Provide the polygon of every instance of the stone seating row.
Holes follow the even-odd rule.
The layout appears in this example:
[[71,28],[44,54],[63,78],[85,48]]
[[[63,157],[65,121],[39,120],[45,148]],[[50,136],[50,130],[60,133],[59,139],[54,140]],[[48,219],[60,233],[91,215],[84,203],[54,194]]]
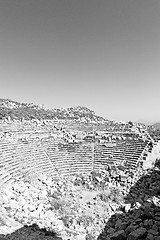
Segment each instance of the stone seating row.
[[1,163],[0,167],[1,171],[0,179],[9,179],[10,177],[19,178],[24,176],[35,175],[35,176],[41,173],[45,173],[46,175],[50,175],[56,178],[60,175],[64,175],[77,173],[81,172],[88,172],[92,170],[93,166],[98,169],[105,165],[119,162],[122,163],[125,161],[126,166],[136,167],[139,158],[143,152],[145,145],[140,147],[139,141],[135,142],[134,147],[127,145],[125,150],[125,141],[121,142],[115,147],[108,147],[100,145],[95,145],[94,148],[89,144],[84,144],[80,145],[76,144],[56,144],[54,141],[46,139],[46,142],[36,141],[31,141],[26,144],[22,142],[10,141],[0,141],[0,151]]
[[[46,175],[55,175],[55,171],[54,167],[43,151],[43,150],[37,148],[33,144],[28,146],[29,145],[24,144],[14,143],[14,144],[10,142],[3,144],[1,141],[0,145],[0,153],[1,161],[4,165],[1,165],[1,170],[5,171],[10,175],[15,178],[20,177],[25,174],[29,174],[36,173],[36,174],[40,173],[45,172]],[[6,144],[6,148],[5,150],[5,146]],[[3,147],[2,149],[1,147],[2,145]]]
[[[136,167],[137,163],[147,144],[147,142],[141,142],[139,143],[137,140],[136,142],[134,141],[134,145],[130,145],[129,146],[129,141],[128,143],[126,149],[125,146],[124,142],[123,145],[121,143],[121,147],[114,147],[110,148],[105,147],[101,147],[101,151],[103,151],[103,154],[101,154],[97,155],[98,150],[95,155],[96,163],[97,163],[101,164],[102,160],[106,160],[108,164],[109,159],[110,159],[109,155],[112,154],[112,161],[116,162],[117,161],[126,161],[128,166],[129,164],[135,167]],[[131,144],[133,143],[133,141],[130,143]],[[142,145],[140,144],[142,143]]]

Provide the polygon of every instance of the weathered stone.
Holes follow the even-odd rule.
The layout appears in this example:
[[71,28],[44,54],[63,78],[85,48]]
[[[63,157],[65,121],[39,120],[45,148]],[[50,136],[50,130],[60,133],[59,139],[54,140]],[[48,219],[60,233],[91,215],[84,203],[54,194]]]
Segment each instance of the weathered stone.
[[125,229],[125,232],[127,235],[135,230],[138,226],[130,225]]
[[160,216],[160,212],[155,212],[155,216]]
[[147,233],[145,228],[141,227],[142,228],[139,228],[132,232],[128,235],[128,240],[136,240],[145,236],[146,234]]
[[47,210],[45,213],[45,218],[49,219],[50,221],[54,221],[55,219],[55,215],[51,210]]
[[112,234],[115,232],[115,229],[111,227],[107,230],[107,233]]
[[148,232],[149,233],[155,236],[159,235],[158,234],[158,231],[151,229],[149,229]]
[[155,223],[152,227],[152,229],[158,232],[159,230],[159,228]]
[[160,221],[160,216],[156,216],[153,218],[157,221]]
[[147,207],[144,209],[143,215],[140,217],[143,219],[153,219],[154,217],[154,213],[152,209]]
[[17,209],[19,206],[19,204],[16,200],[12,199],[11,199],[9,203],[10,205],[11,206],[13,207],[11,208]]
[[125,230],[127,228],[128,224],[129,223],[123,222],[125,223],[121,223],[118,227],[119,230]]
[[111,240],[126,240],[126,232],[125,234],[124,230],[120,230],[116,232],[110,236]]
[[29,203],[28,210],[32,212],[36,210],[36,206],[32,203],[30,205]]
[[126,204],[125,207],[125,211],[128,212],[131,208],[131,204]]
[[138,218],[135,220],[136,224],[140,224],[142,221],[142,219],[140,218]]
[[147,238],[146,236],[145,240],[154,240],[154,236],[153,235],[149,233],[148,235],[147,233]]
[[147,227],[149,225],[148,220],[149,219],[144,220],[143,223],[144,227]]
[[148,221],[148,225],[151,226],[154,224],[153,220],[151,219],[149,220]]
[[137,211],[136,209],[136,212],[134,214],[134,218],[135,220],[141,218],[142,212],[139,208]]
[[118,219],[115,224],[115,227],[116,229],[119,228],[119,227],[122,223],[121,219]]
[[156,236],[155,235],[154,240],[160,240],[160,236]]
[[160,228],[160,221],[153,221],[155,222],[154,226],[155,225]]
[[135,203],[135,208],[137,208],[137,209],[141,207],[141,204],[138,202]]
[[36,210],[30,213],[31,217],[39,219],[40,215],[40,213]]

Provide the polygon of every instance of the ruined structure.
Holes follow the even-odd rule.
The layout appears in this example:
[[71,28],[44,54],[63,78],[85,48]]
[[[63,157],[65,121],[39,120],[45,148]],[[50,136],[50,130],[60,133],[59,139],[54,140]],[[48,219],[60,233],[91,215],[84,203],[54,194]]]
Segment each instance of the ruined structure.
[[[25,232],[29,231],[29,227],[23,229],[24,225],[38,224],[31,227],[31,231],[36,229],[43,235],[43,239],[71,239],[76,240],[80,239],[84,240],[97,239],[141,239],[153,239],[157,240],[160,232],[159,226],[150,231],[142,224],[141,228],[136,227],[137,222],[142,223],[142,219],[135,217],[136,224],[125,232],[125,228],[133,225],[122,221],[118,222],[118,217],[114,213],[120,209],[129,209],[125,211],[127,221],[129,222],[131,218],[126,212],[133,211],[137,208],[138,201],[133,201],[125,202],[125,198],[131,194],[131,187],[135,186],[136,182],[153,168],[156,159],[159,159],[160,150],[159,135],[154,134],[154,129],[140,124],[130,122],[126,123],[109,121],[95,115],[93,111],[83,107],[65,109],[47,110],[31,104],[22,104],[7,100],[1,100],[0,141],[0,182],[1,194],[0,198],[2,215],[1,220],[0,232],[2,235],[2,239],[10,239],[7,233],[11,233],[20,228]],[[149,197],[146,193],[140,200],[148,201]],[[111,226],[106,224],[111,216]],[[141,206],[141,201],[139,207],[143,209],[148,205]],[[152,185],[147,185],[147,189],[152,189]],[[44,230],[42,234],[41,229],[47,229],[50,234]],[[159,221],[157,214],[156,224],[158,225]],[[124,212],[118,215],[124,217]],[[159,179],[158,169],[156,175]],[[144,187],[147,183],[143,180]],[[156,193],[156,199],[159,193]],[[154,173],[150,173],[152,177]],[[112,218],[117,220],[112,221]],[[152,208],[151,204],[148,206]]]

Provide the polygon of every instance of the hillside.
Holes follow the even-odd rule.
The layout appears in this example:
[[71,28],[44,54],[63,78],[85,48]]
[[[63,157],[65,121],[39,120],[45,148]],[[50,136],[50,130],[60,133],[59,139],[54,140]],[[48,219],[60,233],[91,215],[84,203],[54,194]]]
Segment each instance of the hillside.
[[47,109],[38,105],[36,105],[32,103],[21,103],[7,99],[0,99],[0,119],[6,119],[10,118],[11,120],[16,119],[14,120],[19,120],[23,119],[28,120],[37,119],[41,120],[48,119],[50,120],[55,119],[78,119],[76,120],[84,119],[90,121],[99,121],[104,120],[102,117],[95,115],[95,112],[85,107],[79,107],[81,106],[66,108],[68,109]]

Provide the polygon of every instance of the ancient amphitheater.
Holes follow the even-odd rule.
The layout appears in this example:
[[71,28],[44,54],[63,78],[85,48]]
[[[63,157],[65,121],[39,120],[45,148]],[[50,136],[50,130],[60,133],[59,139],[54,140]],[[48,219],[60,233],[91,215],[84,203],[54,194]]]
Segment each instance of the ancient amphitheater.
[[134,240],[139,239],[160,240],[160,173],[159,169],[160,149],[159,133],[151,126],[130,122],[126,123],[110,121],[97,116],[89,109],[80,107],[67,109],[59,109],[50,112],[33,105],[26,105],[7,100],[1,100],[0,139],[0,206],[1,210],[0,221],[0,239],[48,239],[85,240]]

